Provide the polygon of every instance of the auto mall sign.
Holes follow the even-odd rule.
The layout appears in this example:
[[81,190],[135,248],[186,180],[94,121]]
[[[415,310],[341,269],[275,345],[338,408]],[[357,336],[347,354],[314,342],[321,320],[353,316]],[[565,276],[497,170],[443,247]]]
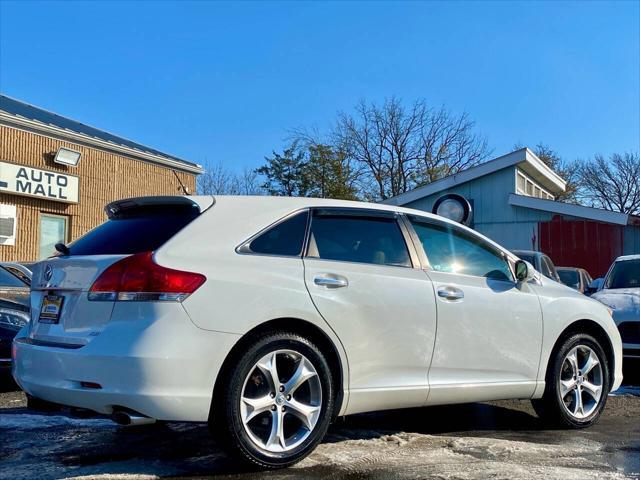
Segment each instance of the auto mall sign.
[[65,174],[59,172],[49,171],[8,162],[0,161],[0,192],[40,198],[67,203],[78,203],[79,187],[79,179],[77,176]]

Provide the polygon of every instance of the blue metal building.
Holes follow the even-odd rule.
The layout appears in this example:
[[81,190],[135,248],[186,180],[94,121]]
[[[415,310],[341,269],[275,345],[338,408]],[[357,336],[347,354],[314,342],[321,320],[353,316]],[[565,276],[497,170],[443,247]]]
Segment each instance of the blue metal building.
[[542,251],[551,257],[555,264],[585,268],[595,278],[604,274],[614,259],[619,255],[640,253],[640,217],[555,201],[556,196],[565,190],[566,182],[527,148],[523,148],[464,171],[444,178],[387,200],[387,203],[431,212],[437,200],[448,194],[459,194],[468,200],[473,210],[472,228],[510,249],[526,249]]

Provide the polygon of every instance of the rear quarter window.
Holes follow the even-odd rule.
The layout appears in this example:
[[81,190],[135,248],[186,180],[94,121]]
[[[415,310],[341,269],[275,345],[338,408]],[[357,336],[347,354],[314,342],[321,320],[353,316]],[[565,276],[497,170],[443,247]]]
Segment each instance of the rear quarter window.
[[260,234],[248,243],[240,247],[239,251],[242,253],[251,253],[268,255],[289,256],[301,256],[306,230],[308,215],[308,211],[303,211],[292,215],[279,222]]

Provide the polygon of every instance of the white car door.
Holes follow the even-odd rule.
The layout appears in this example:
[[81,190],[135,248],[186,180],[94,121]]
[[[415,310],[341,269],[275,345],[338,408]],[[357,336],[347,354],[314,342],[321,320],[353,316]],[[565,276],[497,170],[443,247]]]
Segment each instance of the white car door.
[[436,323],[436,311],[433,287],[419,267],[415,253],[406,243],[411,241],[405,226],[399,223],[393,212],[372,211],[359,209],[314,209],[311,223],[307,252],[304,260],[306,285],[317,309],[341,340],[347,353],[349,365],[349,390],[348,413],[387,408],[397,408],[424,405],[428,392],[428,368],[433,349]]
[[429,373],[430,393],[428,403],[433,404],[488,400],[494,398],[529,398],[535,389],[541,350],[543,328],[541,308],[537,295],[529,285],[515,282],[509,261],[504,253],[478,235],[448,223],[422,217],[410,216],[410,222],[417,237],[415,243],[422,246],[426,259],[422,260],[430,266],[424,272],[432,281],[436,294],[438,325],[434,354]]

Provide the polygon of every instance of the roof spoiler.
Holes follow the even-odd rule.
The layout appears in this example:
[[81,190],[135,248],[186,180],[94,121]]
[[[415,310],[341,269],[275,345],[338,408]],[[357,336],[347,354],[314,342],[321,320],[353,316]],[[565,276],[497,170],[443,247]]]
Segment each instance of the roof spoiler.
[[137,197],[118,200],[107,204],[104,209],[109,219],[113,218],[124,212],[146,206],[186,206],[197,207],[200,212],[203,212],[214,204],[215,200],[213,196],[200,197],[178,196],[149,196],[145,197]]

